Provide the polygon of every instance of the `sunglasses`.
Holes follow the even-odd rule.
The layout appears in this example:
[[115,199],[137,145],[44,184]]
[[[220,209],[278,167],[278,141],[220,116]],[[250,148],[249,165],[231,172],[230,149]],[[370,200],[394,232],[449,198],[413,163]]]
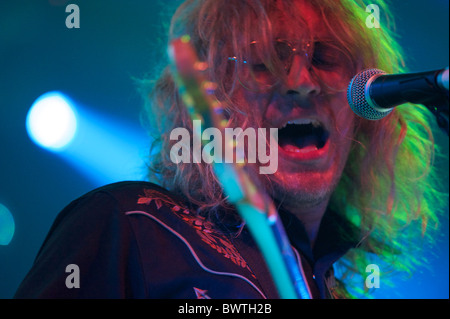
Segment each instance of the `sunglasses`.
[[[295,41],[276,38],[273,44],[273,48],[275,53],[275,57],[269,60],[265,61],[262,53],[265,49],[260,41],[252,41],[249,46],[246,57],[240,60],[236,57],[229,57],[228,60],[234,62],[238,71],[238,77],[241,84],[246,88],[253,91],[264,91],[272,88],[281,82],[283,77],[274,70],[281,66],[285,75],[290,74],[295,55],[304,57],[307,68],[322,85],[328,89],[341,91],[345,89],[349,80],[354,72],[355,67],[350,54],[340,46],[334,42],[330,41]],[[329,76],[332,72],[333,76]]]

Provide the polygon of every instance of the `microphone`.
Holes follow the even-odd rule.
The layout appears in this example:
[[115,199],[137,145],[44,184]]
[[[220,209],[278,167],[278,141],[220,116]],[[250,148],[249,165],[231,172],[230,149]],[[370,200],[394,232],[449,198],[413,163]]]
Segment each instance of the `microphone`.
[[347,100],[352,110],[358,115],[369,120],[377,120],[386,116],[392,111],[394,107],[408,102],[418,104],[422,104],[430,108],[437,108],[444,107],[444,112],[448,113],[449,68],[444,69],[417,73],[387,75],[384,71],[377,69],[367,69],[354,76],[348,87],[347,94]]

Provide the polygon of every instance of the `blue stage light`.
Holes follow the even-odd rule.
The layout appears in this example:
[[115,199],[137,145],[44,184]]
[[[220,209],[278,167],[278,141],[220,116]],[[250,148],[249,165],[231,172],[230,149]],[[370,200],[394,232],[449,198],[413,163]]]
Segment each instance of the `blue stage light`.
[[10,242],[14,234],[15,230],[15,225],[13,217],[11,213],[8,209],[8,208],[1,204],[0,205],[0,245],[8,245]]
[[32,105],[28,113],[26,121],[26,126],[29,136],[36,144],[53,151],[59,151],[65,148],[71,142],[75,135],[77,128],[77,119],[70,99],[60,92],[53,91],[42,95]]
[[35,143],[48,150],[53,152],[68,162],[93,181],[96,186],[117,181],[142,179],[145,175],[145,166],[144,159],[146,155],[148,142],[146,134],[140,129],[119,119],[112,118],[107,114],[96,113],[91,107],[73,103],[70,98],[62,93],[54,91],[44,94],[34,102],[27,116],[26,125],[29,136]]
[[124,180],[142,180],[145,176],[146,167],[144,162],[148,152],[148,138],[145,132],[141,129],[121,119],[115,118],[107,114],[98,113],[94,111],[89,107],[81,105],[77,105],[78,124],[77,135],[73,142],[62,152],[56,154],[65,160],[82,173],[97,185],[102,185],[108,183]]

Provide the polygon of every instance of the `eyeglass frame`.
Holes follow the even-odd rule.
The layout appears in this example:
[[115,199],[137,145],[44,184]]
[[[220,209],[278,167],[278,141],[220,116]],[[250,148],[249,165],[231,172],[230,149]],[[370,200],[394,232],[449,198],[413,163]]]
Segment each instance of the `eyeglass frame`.
[[[313,72],[317,78],[321,79],[313,70],[312,59],[313,61],[313,41],[307,40],[306,39],[300,40],[289,40],[281,38],[276,38],[277,43],[281,43],[286,44],[290,48],[288,57],[284,60],[280,59],[281,62],[285,64],[284,68],[288,75],[292,65],[293,57],[297,54],[301,54],[297,51],[299,47],[308,61],[308,66],[309,70]],[[239,62],[236,56],[228,57],[228,61],[233,61],[237,63]],[[251,90],[243,83],[240,78],[239,81],[244,88]],[[341,89],[334,89],[327,85],[328,84],[322,83],[330,89],[335,90],[341,91]],[[248,59],[244,59],[240,62],[247,65]],[[277,84],[275,83],[270,85],[265,89],[269,89]],[[256,44],[260,41],[253,41],[249,44]],[[316,42],[321,43],[320,40]],[[319,80],[322,82],[324,80]]]

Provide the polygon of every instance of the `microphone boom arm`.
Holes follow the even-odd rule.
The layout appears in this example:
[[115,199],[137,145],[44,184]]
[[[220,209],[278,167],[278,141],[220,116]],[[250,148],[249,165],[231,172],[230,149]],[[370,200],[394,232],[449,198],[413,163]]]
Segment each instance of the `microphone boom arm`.
[[[366,98],[370,98],[372,103],[379,109],[383,109],[410,102],[411,103],[425,105],[435,117],[439,127],[449,135],[449,108],[448,85],[448,68],[443,70],[430,71],[410,74],[406,79],[403,74],[391,75],[379,75],[370,83],[369,90],[366,94]],[[374,92],[383,92],[383,94],[377,94]]]

